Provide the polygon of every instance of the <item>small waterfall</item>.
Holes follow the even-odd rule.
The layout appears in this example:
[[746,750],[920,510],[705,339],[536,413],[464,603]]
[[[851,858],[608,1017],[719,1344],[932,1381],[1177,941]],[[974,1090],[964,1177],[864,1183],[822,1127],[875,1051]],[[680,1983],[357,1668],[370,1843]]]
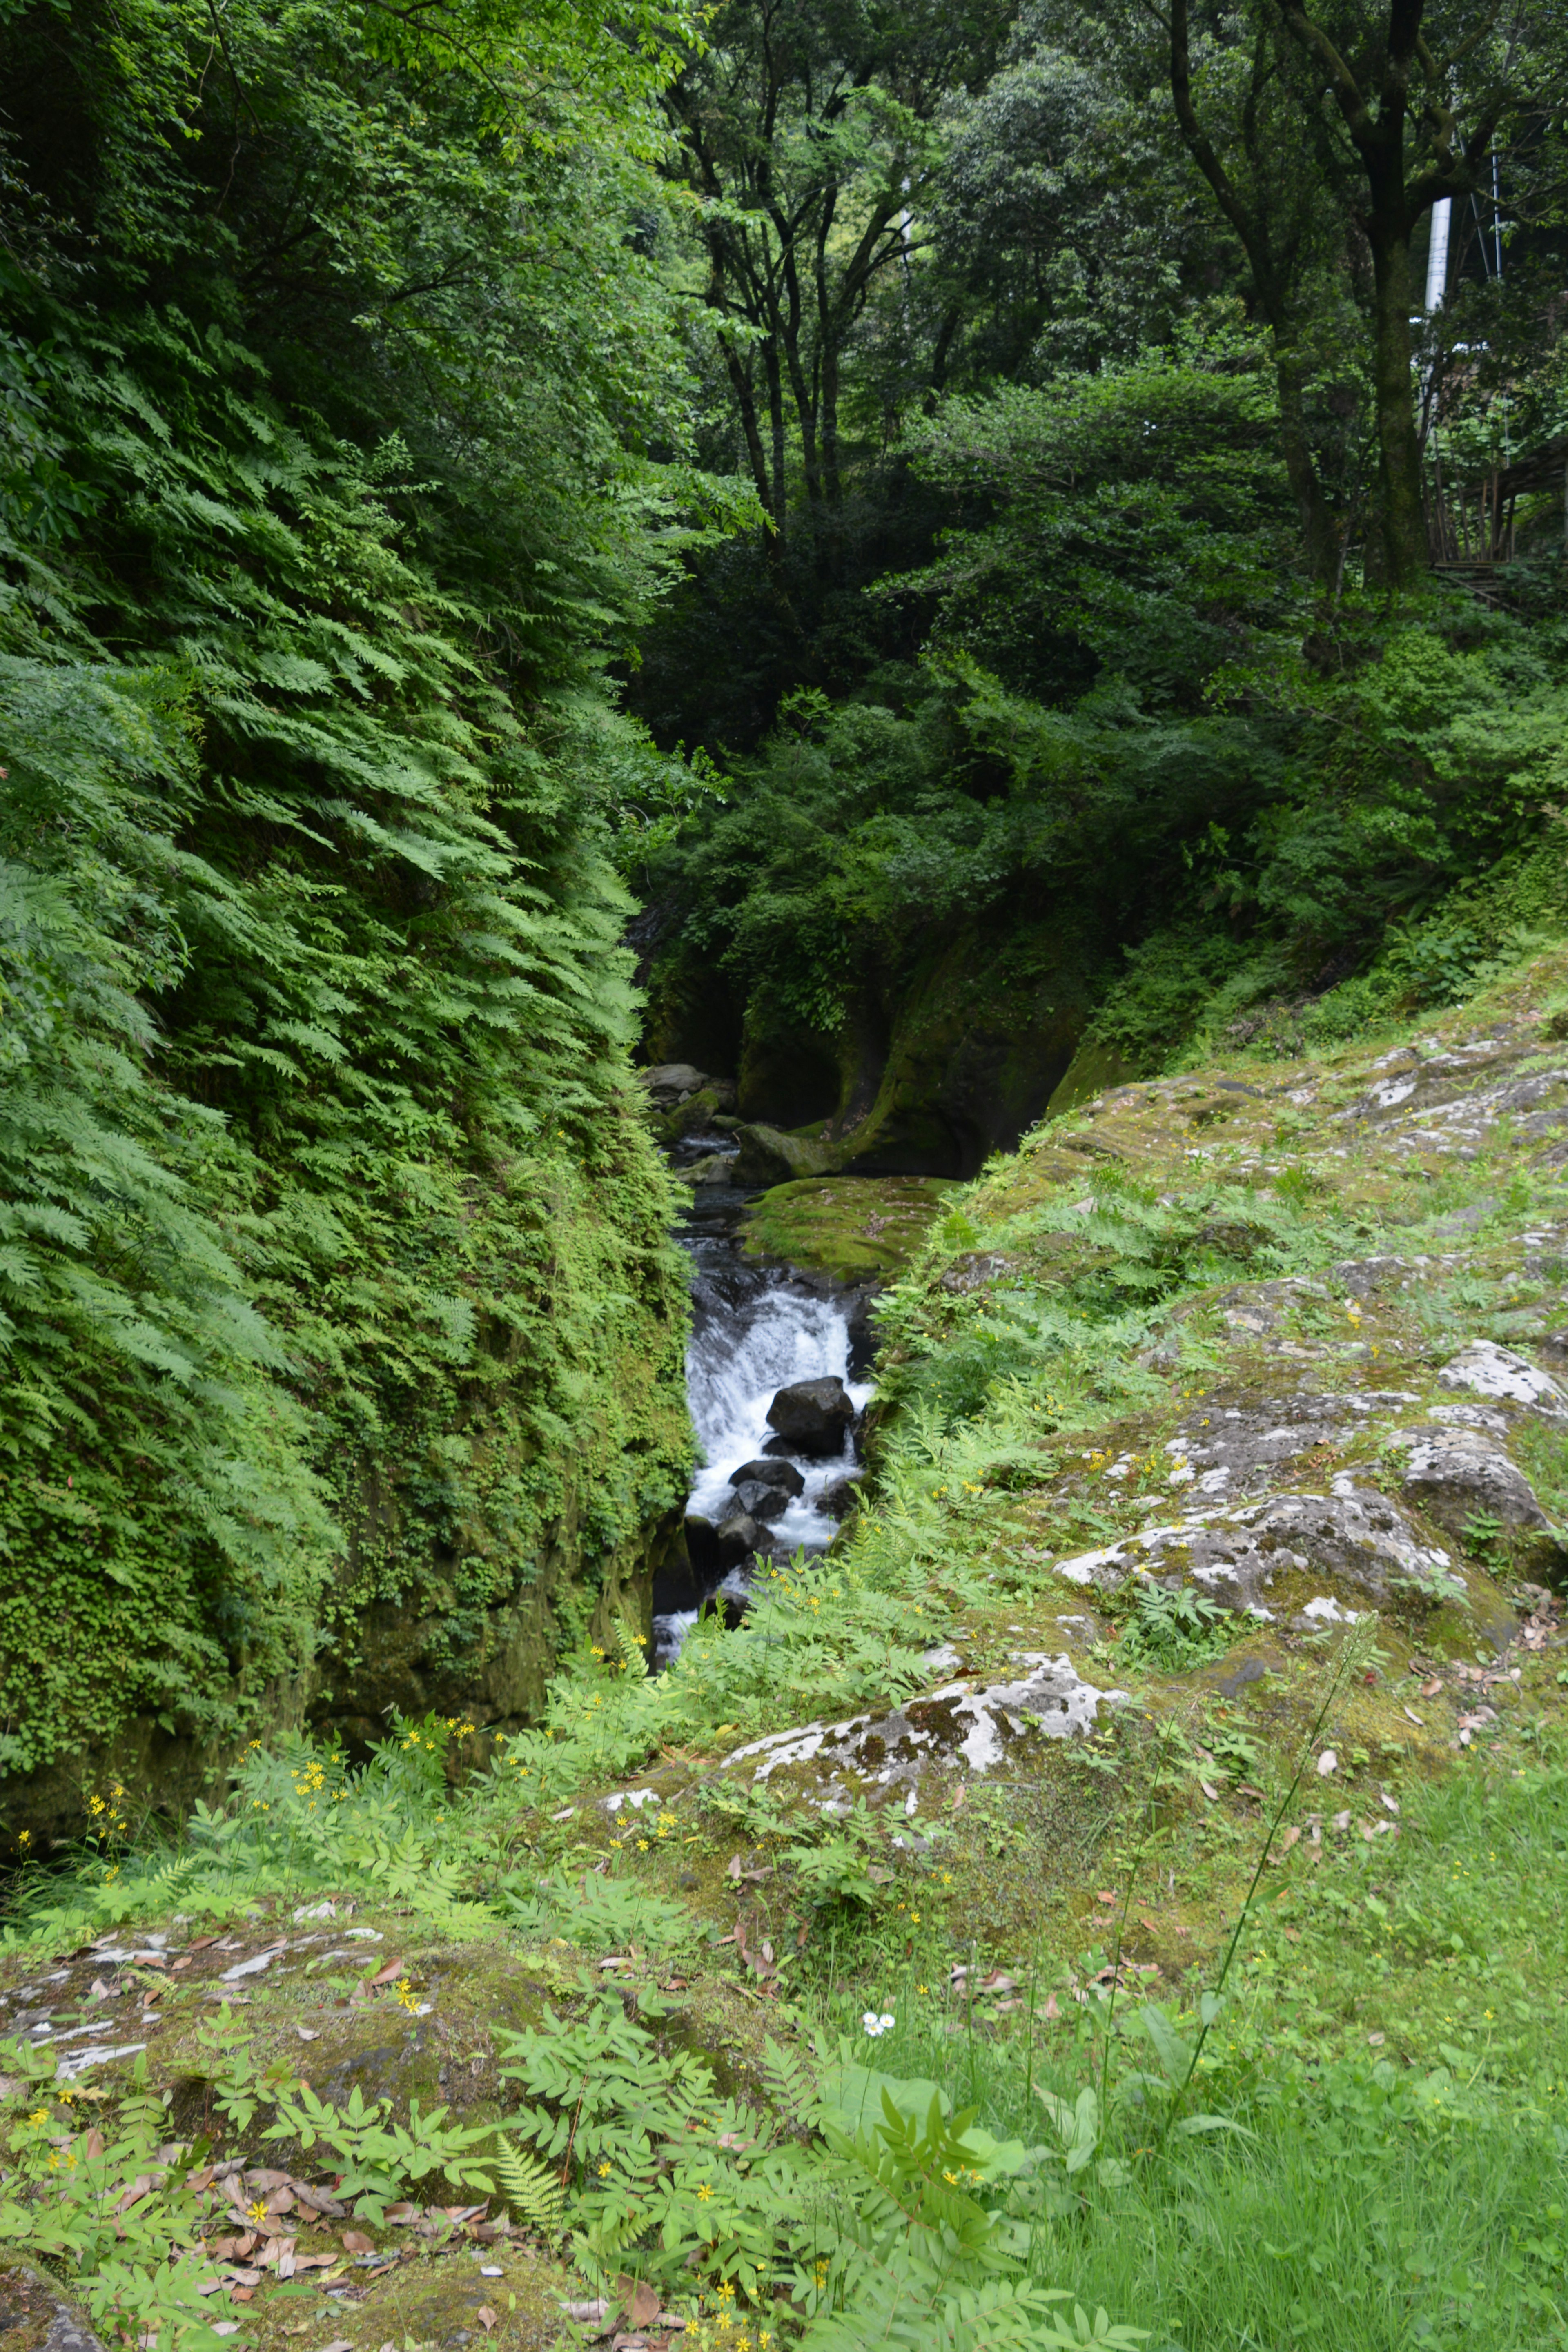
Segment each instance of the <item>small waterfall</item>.
[[[834,1375],[845,1381],[858,1408],[870,1398],[871,1387],[848,1381],[849,1336],[846,1314],[837,1300],[791,1286],[788,1275],[740,1269],[729,1283],[700,1277],[694,1287],[694,1322],[686,1367],[691,1413],[708,1461],[693,1486],[689,1509],[713,1520],[727,1507],[730,1476],[741,1465],[758,1456],[773,1433],[766,1423],[767,1410],[779,1388],[802,1381]],[[816,1508],[815,1497],[852,1464],[848,1454],[826,1461],[792,1456],[806,1487],[774,1528],[778,1538],[791,1549],[821,1549],[829,1542],[836,1525]]]
[[[693,1261],[693,1323],[686,1363],[689,1407],[706,1460],[696,1475],[689,1513],[719,1524],[733,1505],[730,1479],[742,1465],[759,1456],[773,1435],[765,1416],[777,1390],[798,1381],[829,1376],[842,1379],[858,1410],[871,1398],[871,1383],[852,1380],[850,1325],[843,1303],[781,1268],[754,1267],[741,1258],[731,1236],[689,1230],[686,1241]],[[790,1454],[805,1484],[768,1531],[773,1541],[786,1551],[823,1551],[837,1530],[837,1521],[817,1507],[824,1488],[853,1469],[854,1458],[847,1444],[843,1454],[825,1460]],[[697,1611],[667,1611],[655,1618],[655,1663],[666,1664],[678,1651]],[[718,1591],[744,1591],[744,1571],[731,1571]]]

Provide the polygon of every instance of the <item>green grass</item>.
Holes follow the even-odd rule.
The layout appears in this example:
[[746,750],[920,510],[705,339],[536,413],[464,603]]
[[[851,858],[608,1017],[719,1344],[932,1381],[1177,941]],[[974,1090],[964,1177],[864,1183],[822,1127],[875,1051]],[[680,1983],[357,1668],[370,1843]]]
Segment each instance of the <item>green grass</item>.
[[[1137,2024],[1138,1995],[1124,2001],[1109,2032],[1110,2115],[1101,2150],[1127,2169],[1107,2186],[1088,2167],[1058,2212],[1033,2214],[1032,2272],[1152,2330],[1152,2342],[1192,2352],[1515,2352],[1568,2343],[1568,2039],[1564,2038],[1563,1864],[1568,1836],[1568,1773],[1553,1766],[1505,1777],[1469,1766],[1413,1806],[1402,1839],[1346,1851],[1298,1892],[1260,1904],[1243,1939],[1231,2006],[1215,2027],[1194,2084],[1198,2105],[1246,2127],[1159,2145],[1158,2111],[1133,2078],[1152,2062]],[[1069,2102],[1108,2079],[1104,2011],[1072,1999],[1062,1970],[1053,1989],[1062,2020],[1045,2022],[1046,1981],[1005,2027],[949,1990],[950,1950],[936,1943],[875,1981],[866,1975],[806,2006],[829,2030],[855,2032],[863,2008],[893,2013],[897,2026],[876,2042],[876,2063],[892,2074],[938,2080],[997,2137],[1039,2141],[1045,2120],[1035,2084]],[[1104,1946],[1079,1956],[1079,1990],[1105,1960]]]

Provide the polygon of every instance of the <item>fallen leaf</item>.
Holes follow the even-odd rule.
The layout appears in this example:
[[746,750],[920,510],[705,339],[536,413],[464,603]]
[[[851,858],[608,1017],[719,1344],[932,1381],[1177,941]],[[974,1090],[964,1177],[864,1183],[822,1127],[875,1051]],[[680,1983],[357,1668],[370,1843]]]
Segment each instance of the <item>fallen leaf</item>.
[[1425,1720],[1415,1713],[1406,1705],[1403,1711],[1407,1719],[1419,1727],[1425,1727]]
[[334,2338],[322,2348],[322,2352],[354,2352],[350,2339],[342,2338]]
[[301,2041],[309,2042],[321,2038],[320,2031],[296,2023],[295,2030],[297,2035]]
[[1327,1748],[1318,1758],[1315,1769],[1319,1777],[1329,1777],[1337,1771],[1339,1759],[1335,1751]]
[[1054,1992],[1048,1995],[1042,2014],[1043,2018],[1047,2021],[1060,2021],[1061,2014]]
[[1113,1891],[1097,1891],[1096,1900],[1104,1905],[1114,1906],[1118,1898]]
[[1367,2040],[1370,2047],[1382,2047],[1386,2042],[1386,2036],[1383,2032],[1368,2033]]
[[95,1977],[89,1989],[88,1999],[96,2001],[115,1998],[112,1989],[100,1978]]
[[1433,1676],[1420,1685],[1420,1696],[1430,1698],[1439,1694],[1443,1686],[1441,1676]]
[[100,2159],[104,2153],[105,2144],[102,2133],[97,2126],[92,2126],[86,2136],[85,2153],[89,2159]]
[[1381,1801],[1387,1810],[1397,1816],[1400,1812],[1401,1809],[1399,1801],[1387,1792],[1384,1791],[1381,1796]]
[[294,2180],[290,2184],[298,2202],[316,2213],[333,2219],[342,2218],[347,2209],[327,2190]]
[[1331,1817],[1328,1826],[1342,1832],[1350,1826],[1352,1817],[1350,1811],[1347,1809]]
[[247,2285],[235,2285],[229,2289],[229,2300],[237,2304],[249,2304],[254,2298],[255,2287]]
[[349,2230],[342,2233],[342,2242],[346,2252],[355,2254],[374,2253],[376,2250],[372,2240],[362,2231]]
[[493,2331],[499,2324],[499,2315],[494,2309],[487,2305],[480,2305],[476,2314],[477,2319],[487,2334]]
[[626,2318],[632,2327],[641,2329],[648,2326],[656,2317],[660,2306],[659,2294],[647,2281],[635,2282],[622,2275],[616,2281],[617,2295],[623,2305]]
[[[604,2320],[607,2317],[610,2306],[606,2299],[602,2297],[587,2301],[566,2302],[562,2307],[569,2319],[580,2324]],[[352,2352],[352,2347],[346,2340],[324,2347],[324,2352]]]
[[1199,1780],[1199,1787],[1206,1800],[1211,1802],[1218,1802],[1218,1790],[1214,1785],[1205,1780]]

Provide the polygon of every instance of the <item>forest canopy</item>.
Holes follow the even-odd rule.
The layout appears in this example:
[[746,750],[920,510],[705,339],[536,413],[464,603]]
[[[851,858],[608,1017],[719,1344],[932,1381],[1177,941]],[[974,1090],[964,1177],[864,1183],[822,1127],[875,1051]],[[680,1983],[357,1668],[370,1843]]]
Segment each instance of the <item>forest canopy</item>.
[[662,742],[697,744],[723,769],[728,802],[702,801],[677,845],[650,840],[641,881],[660,925],[648,958],[662,1051],[679,1044],[694,963],[727,973],[729,1049],[761,1074],[811,1013],[816,1075],[798,1101],[843,1128],[863,1037],[907,1033],[909,1005],[978,940],[1028,983],[1004,1026],[1065,1004],[1131,1067],[1150,1066],[1204,1030],[1352,1026],[1373,1004],[1440,996],[1556,907],[1564,673],[1564,58],[1561,21],[1530,1],[1484,13],[1384,0],[1261,0],[1238,11],[1139,4],[905,14],[733,0],[667,94],[687,209],[666,268],[692,295],[703,455],[751,474],[765,520],[750,539],[701,553],[644,639],[628,693]]

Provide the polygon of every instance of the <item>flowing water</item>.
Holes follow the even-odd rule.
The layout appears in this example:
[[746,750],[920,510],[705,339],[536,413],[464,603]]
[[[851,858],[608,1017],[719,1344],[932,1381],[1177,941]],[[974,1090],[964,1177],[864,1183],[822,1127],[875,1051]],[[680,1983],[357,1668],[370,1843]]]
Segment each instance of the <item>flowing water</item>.
[[[718,1526],[734,1506],[730,1479],[740,1465],[759,1456],[774,1433],[767,1425],[767,1410],[779,1388],[822,1376],[842,1379],[858,1411],[872,1394],[844,1301],[827,1286],[784,1265],[760,1265],[743,1257],[736,1231],[748,1195],[726,1187],[704,1189],[679,1236],[691,1260],[693,1321],[687,1359],[687,1383],[691,1415],[706,1458],[695,1477],[687,1511]],[[769,1527],[771,1541],[789,1553],[823,1551],[837,1531],[837,1521],[818,1507],[823,1489],[857,1468],[848,1442],[841,1454],[827,1459],[787,1455],[805,1481],[804,1490]],[[655,1664],[668,1664],[699,1612],[696,1609],[666,1610],[655,1617]],[[709,1590],[739,1600],[748,1571],[742,1568]]]

